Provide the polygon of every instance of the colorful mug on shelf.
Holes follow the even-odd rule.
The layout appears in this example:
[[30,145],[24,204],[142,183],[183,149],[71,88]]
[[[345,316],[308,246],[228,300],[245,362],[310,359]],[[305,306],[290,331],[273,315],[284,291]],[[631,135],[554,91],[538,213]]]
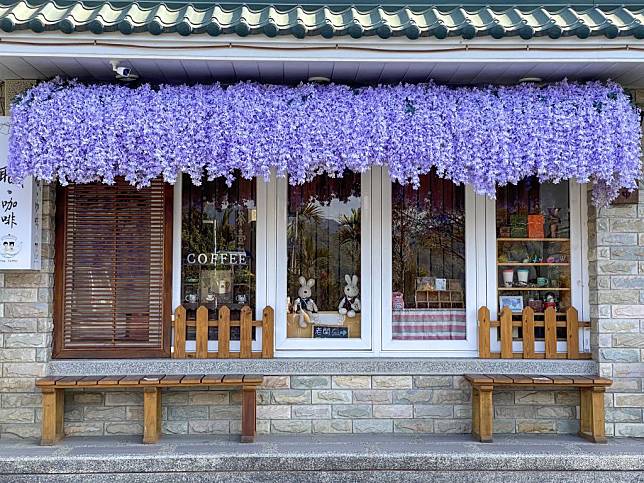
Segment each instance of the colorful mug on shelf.
[[540,287],[547,287],[550,282],[548,278],[544,277],[537,277],[537,286]]
[[514,270],[512,269],[504,269],[502,273],[503,273],[503,280],[505,287],[511,287],[513,286],[514,274]]

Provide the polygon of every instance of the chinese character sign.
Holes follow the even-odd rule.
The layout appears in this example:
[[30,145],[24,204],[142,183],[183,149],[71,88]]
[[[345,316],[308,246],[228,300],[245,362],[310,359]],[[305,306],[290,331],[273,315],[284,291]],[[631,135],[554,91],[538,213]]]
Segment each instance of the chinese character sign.
[[13,182],[7,171],[7,154],[9,127],[9,117],[0,117],[0,270],[39,270],[41,265],[41,249],[40,245],[41,231],[41,215],[42,195],[41,186],[30,177],[19,184]]

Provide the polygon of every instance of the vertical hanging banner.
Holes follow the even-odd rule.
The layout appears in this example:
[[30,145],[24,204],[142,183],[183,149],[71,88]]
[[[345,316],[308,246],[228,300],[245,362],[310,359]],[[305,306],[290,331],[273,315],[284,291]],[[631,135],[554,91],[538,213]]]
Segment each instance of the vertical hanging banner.
[[30,176],[25,178],[21,184],[15,184],[7,172],[7,160],[10,117],[0,117],[0,271],[9,270],[41,270],[41,238],[42,192],[40,184]]

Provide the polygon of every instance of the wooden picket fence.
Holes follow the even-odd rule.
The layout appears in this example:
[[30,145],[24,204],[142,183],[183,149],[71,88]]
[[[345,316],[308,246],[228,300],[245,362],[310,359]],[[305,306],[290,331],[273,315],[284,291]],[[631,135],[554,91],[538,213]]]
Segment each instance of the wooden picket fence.
[[[177,359],[194,358],[202,359],[211,358],[227,359],[236,358],[246,359],[257,358],[273,358],[274,338],[274,311],[272,307],[268,306],[264,308],[261,320],[252,320],[252,309],[245,305],[240,312],[240,320],[230,320],[230,310],[226,305],[218,308],[218,320],[208,320],[208,308],[201,305],[196,311],[196,320],[186,320],[186,309],[180,305],[175,312],[175,319],[173,323],[174,337],[174,349],[172,357]],[[240,327],[240,349],[238,353],[230,350],[230,327]],[[208,350],[208,331],[210,327],[218,327],[218,349],[214,352]],[[186,351],[186,327],[196,327],[195,351]],[[253,327],[262,329],[261,333],[262,347],[261,351],[253,352],[252,347]]]
[[[563,314],[558,314],[553,307],[547,308],[543,314],[543,320],[535,320],[534,310],[530,307],[525,307],[520,315],[521,320],[514,320],[512,311],[506,306],[502,309],[499,320],[490,320],[490,310],[484,306],[479,309],[478,316],[479,357],[483,358],[566,359],[590,359],[592,355],[588,352],[580,352],[579,343],[580,329],[590,328],[590,322],[578,320],[578,311],[572,307],[568,308]],[[558,352],[557,341],[557,328],[565,328],[566,336],[566,352]],[[536,343],[535,328],[544,327],[543,345],[545,350],[537,352],[535,348]],[[500,352],[491,352],[491,346],[492,337],[496,337],[500,344]],[[522,352],[513,352],[513,342],[521,341]],[[513,337],[513,329],[518,327],[522,329],[521,338]]]

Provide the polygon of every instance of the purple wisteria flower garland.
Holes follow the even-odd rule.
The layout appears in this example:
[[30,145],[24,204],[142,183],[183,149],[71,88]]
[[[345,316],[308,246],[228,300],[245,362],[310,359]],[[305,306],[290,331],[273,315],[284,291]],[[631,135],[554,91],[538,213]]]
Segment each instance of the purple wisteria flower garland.
[[288,174],[291,184],[301,183],[320,173],[338,176],[346,169],[363,172],[373,165],[386,165],[393,180],[417,183],[419,175],[435,168],[440,176],[471,185],[476,192],[494,197],[496,187],[536,174],[541,180],[595,182],[594,203],[602,206],[615,197],[620,188],[634,189],[640,175],[641,135],[639,112],[618,84],[564,82],[541,87],[533,85],[475,88],[455,88],[431,84],[384,86],[355,89],[346,86],[305,84],[295,87],[240,83],[233,85],[158,86],[89,85],[52,80],[30,89],[13,105],[9,160],[10,174],[19,179],[29,174],[46,181],[112,183],[117,176],[124,176],[130,183],[143,187],[159,175],[172,184],[183,171],[197,183],[204,177],[267,177],[273,168],[281,175]]

